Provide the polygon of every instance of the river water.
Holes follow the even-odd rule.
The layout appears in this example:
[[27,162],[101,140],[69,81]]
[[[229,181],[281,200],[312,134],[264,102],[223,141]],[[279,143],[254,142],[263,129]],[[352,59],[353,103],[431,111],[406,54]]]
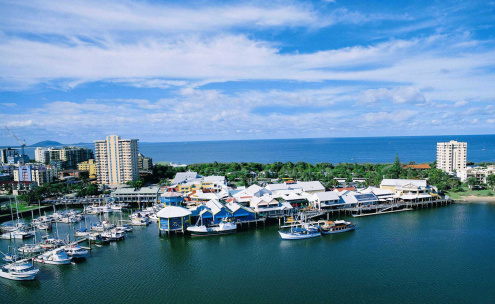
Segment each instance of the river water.
[[[468,303],[495,303],[495,205],[483,204],[455,204],[455,205],[391,214],[350,219],[358,225],[356,231],[313,239],[296,241],[284,241],[279,238],[277,225],[273,224],[241,231],[234,235],[196,238],[179,236],[159,237],[156,222],[147,227],[136,227],[125,241],[93,248],[86,261],[67,266],[37,265],[41,270],[36,280],[31,282],[17,282],[0,279],[0,303],[270,303]],[[59,235],[65,235],[75,227],[58,223]],[[10,241],[0,239],[0,250],[5,251]],[[109,220],[117,220],[119,216],[113,215]],[[94,216],[87,221],[96,222]]]

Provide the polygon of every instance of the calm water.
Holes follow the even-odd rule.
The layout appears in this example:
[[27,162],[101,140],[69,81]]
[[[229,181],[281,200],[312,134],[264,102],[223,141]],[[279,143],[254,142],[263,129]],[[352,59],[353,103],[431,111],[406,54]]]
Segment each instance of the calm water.
[[[152,157],[154,161],[167,161],[186,164],[210,162],[253,162],[268,163],[280,161],[285,162],[290,161],[294,162],[303,161],[312,163],[325,162],[337,163],[341,162],[374,163],[392,163],[395,159],[395,154],[399,155],[401,162],[433,162],[436,158],[436,143],[453,140],[468,142],[468,161],[478,162],[485,161],[495,161],[495,135],[465,135],[463,136],[438,136],[404,137],[350,138],[297,139],[281,140],[265,140],[231,141],[149,143],[140,142],[140,152],[147,156]],[[34,159],[34,148],[28,148],[27,153]],[[94,148],[94,144],[85,144],[86,147]]]
[[[344,234],[300,241],[281,241],[274,226],[244,231],[228,236],[199,238],[183,237],[158,237],[156,224],[147,227],[137,227],[125,241],[93,249],[86,262],[66,266],[40,265],[41,271],[35,282],[16,282],[0,280],[1,303],[113,303],[117,302],[146,303],[328,303],[495,303],[495,205],[474,205],[455,205],[425,210],[351,219],[359,225],[356,231]],[[4,251],[10,241],[0,240],[0,249]],[[69,225],[58,224],[61,235]]]

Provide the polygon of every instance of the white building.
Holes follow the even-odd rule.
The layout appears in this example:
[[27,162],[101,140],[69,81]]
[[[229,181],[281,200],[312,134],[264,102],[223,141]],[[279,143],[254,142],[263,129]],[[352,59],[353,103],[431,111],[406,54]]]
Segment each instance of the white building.
[[332,191],[333,192],[319,192],[312,194],[309,200],[309,204],[314,208],[315,208],[319,210],[324,209],[336,209],[340,208],[344,204],[340,202],[340,198],[338,194],[337,193]]
[[456,172],[457,176],[462,182],[466,182],[468,178],[473,177],[477,178],[477,180],[481,183],[487,183],[487,177],[492,174],[495,174],[495,166],[491,165],[493,166],[488,166],[487,168],[479,167],[470,167],[463,169],[461,169]]
[[452,172],[460,170],[466,168],[467,156],[467,142],[458,142],[453,140],[449,142],[441,142],[437,143],[437,168],[445,172],[454,173]]
[[14,174],[14,181],[19,182],[35,182],[39,186],[44,184],[53,182],[56,177],[57,173],[56,169],[50,168],[45,167],[47,166],[41,165],[32,164],[23,165],[17,166],[13,172]]
[[95,155],[98,183],[112,185],[124,184],[128,181],[133,181],[137,180],[139,172],[138,167],[138,139],[122,139],[117,135],[110,135],[104,140],[95,140]]

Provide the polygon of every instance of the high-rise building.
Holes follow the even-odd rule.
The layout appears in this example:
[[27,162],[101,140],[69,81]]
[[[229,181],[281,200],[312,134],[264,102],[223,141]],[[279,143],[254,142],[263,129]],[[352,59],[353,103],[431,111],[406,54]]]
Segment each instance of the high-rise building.
[[110,135],[104,140],[95,140],[95,147],[96,172],[98,180],[98,183],[110,185],[124,184],[128,181],[133,181],[137,180],[139,172],[138,167],[138,139],[122,139],[117,135]]
[[82,162],[77,165],[78,169],[79,170],[84,171],[88,171],[89,175],[89,178],[95,178],[96,176],[96,163],[94,159],[89,159],[88,161]]
[[48,183],[53,182],[56,176],[56,170],[51,168],[47,168],[46,166],[37,164],[27,164],[25,165],[19,165],[14,171],[14,181],[21,182],[36,182],[38,186]]
[[451,173],[458,170],[465,169],[467,161],[467,142],[459,142],[452,140],[449,142],[441,142],[437,143],[437,168],[443,171]]
[[143,154],[139,153],[138,156],[138,169],[141,171],[151,171],[153,168],[152,158],[148,157],[145,157]]
[[90,159],[94,158],[93,152],[91,149],[79,147],[46,148],[41,148],[39,147],[35,149],[35,161],[45,164],[49,163],[53,165],[59,169],[76,169],[78,163],[86,161]]

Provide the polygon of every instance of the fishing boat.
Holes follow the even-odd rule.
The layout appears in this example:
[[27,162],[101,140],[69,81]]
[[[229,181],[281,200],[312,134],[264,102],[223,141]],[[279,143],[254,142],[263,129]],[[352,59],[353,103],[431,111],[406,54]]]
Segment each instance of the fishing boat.
[[292,226],[290,231],[286,232],[282,231],[278,231],[282,239],[287,240],[307,239],[321,236],[321,233],[318,228],[312,225],[304,224],[301,226]]
[[87,257],[88,251],[76,244],[70,244],[63,247],[66,252],[68,256],[74,259],[82,259]]
[[25,280],[34,280],[36,276],[40,269],[35,268],[32,264],[27,262],[27,260],[18,261],[8,264],[2,265],[0,268],[0,277],[12,280],[18,280],[16,281]]
[[91,233],[91,234],[87,236],[87,240],[88,239],[90,243],[95,244],[107,244],[111,241],[107,239],[104,239],[100,233]]
[[332,234],[350,231],[355,229],[356,225],[350,222],[349,222],[342,220],[339,220],[335,221],[325,221],[319,222],[319,226],[321,234]]
[[38,256],[33,259],[35,262],[38,262],[46,264],[59,265],[70,264],[73,257],[69,257],[66,252],[64,248],[58,248],[51,251],[46,252]]
[[211,225],[207,226],[202,223],[202,216],[198,221],[201,221],[201,223],[194,226],[187,227],[187,231],[193,236],[200,236],[215,235],[228,234],[237,232],[237,225],[229,220],[222,220],[219,224],[215,225]]

